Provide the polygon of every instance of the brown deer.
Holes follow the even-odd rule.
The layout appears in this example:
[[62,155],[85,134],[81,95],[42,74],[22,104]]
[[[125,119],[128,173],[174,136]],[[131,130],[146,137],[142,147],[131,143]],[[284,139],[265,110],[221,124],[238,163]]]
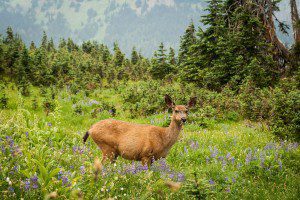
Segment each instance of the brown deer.
[[166,157],[171,147],[177,140],[183,125],[186,121],[188,112],[188,109],[196,104],[196,98],[191,98],[187,106],[183,105],[175,105],[169,96],[165,94],[165,101],[169,108],[173,110],[170,126],[165,128],[151,125],[136,124],[112,119],[103,120],[95,124],[88,130],[83,138],[84,143],[90,135],[96,144],[98,145],[102,152],[103,155],[102,164],[108,159],[113,163],[119,155],[122,157],[129,160],[133,160],[142,161],[143,165],[147,164],[149,166],[152,164],[153,160]]

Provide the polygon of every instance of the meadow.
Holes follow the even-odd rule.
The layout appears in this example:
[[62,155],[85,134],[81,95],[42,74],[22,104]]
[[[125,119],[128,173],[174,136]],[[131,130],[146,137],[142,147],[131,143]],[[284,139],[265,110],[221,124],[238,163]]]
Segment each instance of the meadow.
[[[197,109],[191,113],[178,141],[172,148],[166,159],[157,160],[150,168],[142,166],[140,162],[133,162],[118,158],[116,163],[99,166],[97,158],[101,158],[101,152],[90,137],[85,145],[81,139],[92,124],[103,119],[112,118],[139,123],[165,126],[169,124],[170,112],[162,110],[154,114],[138,115],[133,115],[124,102],[124,96],[129,95],[125,87],[118,90],[111,88],[102,88],[89,93],[82,91],[74,93],[67,87],[54,91],[55,96],[47,95],[47,91],[30,86],[30,97],[22,96],[14,84],[10,83],[4,87],[5,98],[1,97],[0,124],[0,155],[1,159],[0,168],[0,192],[3,199],[157,199],[298,199],[300,186],[300,152],[298,143],[292,141],[282,140],[274,136],[263,122],[253,122],[239,118],[230,118],[219,120],[212,118],[207,119],[205,126],[196,120]],[[116,110],[115,117],[113,112],[112,108]],[[98,170],[99,174],[94,173]]]

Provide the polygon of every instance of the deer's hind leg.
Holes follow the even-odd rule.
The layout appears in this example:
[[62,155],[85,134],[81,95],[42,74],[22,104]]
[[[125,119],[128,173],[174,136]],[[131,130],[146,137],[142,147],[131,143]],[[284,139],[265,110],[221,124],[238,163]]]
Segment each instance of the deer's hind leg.
[[106,144],[102,143],[100,144],[98,144],[98,145],[102,152],[102,161],[101,161],[103,165],[107,160],[110,160],[111,163],[114,163],[116,160],[118,156],[117,150],[114,148]]

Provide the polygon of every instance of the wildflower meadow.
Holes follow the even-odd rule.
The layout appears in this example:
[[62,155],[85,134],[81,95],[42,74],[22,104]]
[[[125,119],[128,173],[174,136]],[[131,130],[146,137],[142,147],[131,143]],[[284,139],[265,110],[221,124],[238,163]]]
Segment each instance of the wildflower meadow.
[[[299,174],[300,159],[299,144],[296,142],[278,139],[261,123],[244,120],[235,121],[225,120],[216,122],[212,119],[209,126],[203,127],[191,119],[184,127],[178,142],[174,145],[166,159],[156,160],[150,167],[120,158],[113,164],[100,164],[101,152],[91,139],[84,145],[82,139],[86,130],[94,123],[100,120],[113,117],[108,102],[113,103],[116,107],[117,112],[114,118],[134,122],[162,126],[169,123],[170,112],[165,111],[143,117],[130,118],[130,113],[119,111],[122,106],[121,94],[112,89],[107,89],[101,92],[96,91],[87,97],[84,93],[73,94],[66,88],[58,93],[56,98],[52,102],[55,108],[47,115],[43,105],[44,99],[35,97],[40,91],[32,87],[32,97],[23,97],[14,89],[14,85],[8,85],[6,96],[8,100],[7,108],[0,110],[1,151],[0,176],[0,191],[3,199],[143,199],[242,199],[297,199],[299,195],[299,187],[300,183]],[[78,106],[82,108],[78,113]],[[95,115],[95,109],[99,110]],[[191,111],[190,117],[194,116]]]

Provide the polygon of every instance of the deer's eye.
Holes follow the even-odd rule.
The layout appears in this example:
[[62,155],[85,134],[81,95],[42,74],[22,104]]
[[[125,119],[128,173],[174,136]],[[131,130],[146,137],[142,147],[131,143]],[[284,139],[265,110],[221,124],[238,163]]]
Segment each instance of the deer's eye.
[[175,113],[179,113],[180,111],[179,110],[175,110]]

